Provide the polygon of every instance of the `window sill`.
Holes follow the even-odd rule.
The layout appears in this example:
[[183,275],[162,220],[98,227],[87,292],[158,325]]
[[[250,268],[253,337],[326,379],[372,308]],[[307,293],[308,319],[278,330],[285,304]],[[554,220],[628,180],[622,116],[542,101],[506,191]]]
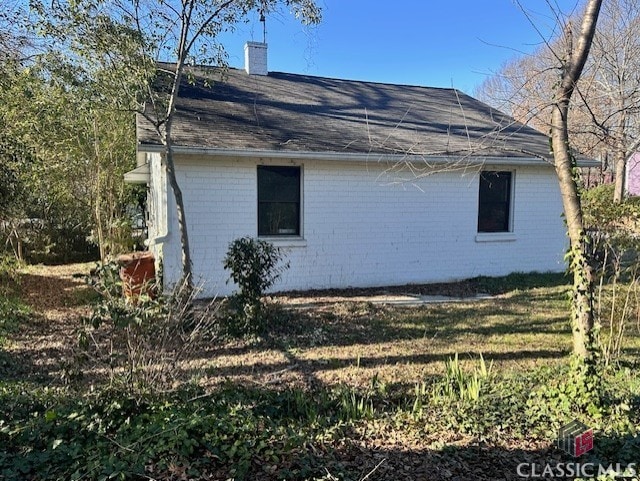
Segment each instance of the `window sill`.
[[268,237],[259,237],[259,239],[268,242],[272,244],[276,247],[306,247],[307,243],[306,239],[299,237]]
[[498,232],[494,233],[478,233],[475,238],[475,242],[512,242],[517,240],[515,233],[511,232]]

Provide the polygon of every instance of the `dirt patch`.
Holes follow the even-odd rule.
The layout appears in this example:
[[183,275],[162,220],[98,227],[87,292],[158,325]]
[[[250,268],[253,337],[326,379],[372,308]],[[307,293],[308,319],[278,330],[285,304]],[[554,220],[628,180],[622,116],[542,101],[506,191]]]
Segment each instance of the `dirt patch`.
[[77,307],[83,304],[85,300],[83,296],[92,291],[84,281],[94,263],[85,263],[83,264],[76,264],[53,266],[46,266],[42,265],[30,266],[20,272],[20,294],[23,300],[32,307],[35,313],[40,314],[48,318],[57,318],[68,315],[67,309]]
[[18,285],[18,296],[31,308],[32,314],[27,322],[23,323],[18,334],[13,336],[9,349],[11,364],[6,371],[6,377],[24,379],[55,384],[61,382],[63,369],[70,360],[77,342],[75,333],[82,317],[90,313],[85,299],[92,293],[84,280],[93,263],[55,266],[30,266],[19,272]]

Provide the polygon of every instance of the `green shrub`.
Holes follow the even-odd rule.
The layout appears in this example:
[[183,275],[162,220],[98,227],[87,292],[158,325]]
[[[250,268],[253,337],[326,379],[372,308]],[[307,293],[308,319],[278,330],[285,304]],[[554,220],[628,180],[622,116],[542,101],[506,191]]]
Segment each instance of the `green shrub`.
[[16,272],[21,265],[21,263],[14,255],[6,253],[0,252],[0,279],[5,278],[13,278]]
[[18,270],[21,266],[21,262],[19,261],[12,255],[0,252],[0,296],[8,297],[16,294],[19,286],[19,279]]
[[591,236],[593,257],[602,265],[621,257],[630,250],[638,250],[640,246],[639,238],[640,230],[640,198],[627,198],[619,203],[613,202],[613,185],[602,185],[582,192],[581,199],[585,225]]
[[626,228],[633,228],[640,220],[640,198],[627,198],[619,203],[614,203],[613,198],[614,184],[605,184],[583,191],[581,196],[585,225],[609,231],[618,229],[622,226],[626,226]]
[[119,273],[121,265],[114,261],[111,262],[101,263],[97,263],[95,267],[87,278],[87,284],[91,287],[104,299],[122,297],[123,289],[123,285]]
[[639,295],[640,277],[640,198],[627,198],[618,204],[613,202],[614,185],[602,185],[583,192],[582,197],[585,224],[588,228],[591,242],[591,262],[595,269],[597,287],[595,297],[594,313],[598,326],[603,326],[599,332],[604,364],[619,362],[623,347],[628,336],[637,334],[640,317],[640,301]]
[[5,336],[16,331],[18,327],[23,321],[27,320],[31,312],[28,306],[18,299],[19,285],[19,281],[18,270],[21,264],[14,256],[0,253],[0,347],[6,344],[7,340]]
[[229,300],[232,308],[235,312],[230,321],[233,326],[232,330],[241,335],[258,333],[263,329],[265,320],[262,299],[264,294],[280,277],[283,271],[289,267],[289,263],[283,263],[284,257],[282,251],[265,241],[248,237],[244,237],[235,240],[230,245],[224,261],[224,268],[230,270],[230,278],[238,287],[238,291]]

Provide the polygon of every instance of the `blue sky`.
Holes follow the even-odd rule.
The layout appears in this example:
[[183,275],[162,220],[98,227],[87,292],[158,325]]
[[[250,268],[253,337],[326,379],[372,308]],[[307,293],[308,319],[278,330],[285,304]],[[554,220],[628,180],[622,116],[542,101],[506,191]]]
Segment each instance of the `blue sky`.
[[[319,26],[307,29],[285,12],[270,15],[267,19],[267,42],[269,46],[269,70],[341,78],[429,86],[454,87],[469,93],[489,75],[499,69],[503,63],[514,56],[532,51],[542,43],[539,35],[513,0],[398,0],[394,2],[370,0],[317,0],[323,8],[323,21]],[[241,25],[235,33],[224,35],[223,42],[229,55],[229,65],[243,67],[243,45],[246,40],[263,41],[262,24],[253,15],[246,25]],[[555,23],[552,13],[545,0],[521,0],[539,30],[549,36]],[[565,14],[579,7],[579,0],[550,0]]]

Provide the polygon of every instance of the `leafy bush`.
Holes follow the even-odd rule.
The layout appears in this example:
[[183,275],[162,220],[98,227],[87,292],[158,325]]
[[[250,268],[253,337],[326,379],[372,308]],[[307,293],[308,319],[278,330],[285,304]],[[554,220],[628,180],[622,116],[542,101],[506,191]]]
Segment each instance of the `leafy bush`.
[[5,253],[0,252],[0,279],[9,278],[13,278],[17,270],[21,265],[20,261],[17,260],[15,256]]
[[102,298],[106,299],[113,298],[117,298],[121,296],[123,292],[123,286],[119,273],[121,265],[114,261],[113,260],[112,262],[102,263],[98,263],[87,278],[86,280],[89,286],[93,288]]
[[265,241],[248,237],[244,237],[235,240],[230,245],[224,261],[224,268],[231,271],[230,278],[238,285],[238,292],[231,296],[230,303],[236,314],[230,321],[235,331],[241,335],[258,333],[264,326],[265,319],[262,300],[264,294],[280,277],[283,271],[289,267],[289,263],[282,263],[284,256],[281,250]]
[[20,263],[14,256],[0,253],[0,347],[3,347],[7,342],[7,336],[16,331],[21,323],[27,321],[31,312],[30,308],[18,299],[19,287],[19,281],[18,270]]
[[638,223],[640,222],[640,198],[627,198],[619,203],[614,203],[613,198],[614,184],[604,184],[582,192],[581,197],[581,201],[583,209],[585,226],[599,228],[610,232],[622,230],[628,232],[632,231],[637,232]]
[[582,199],[585,221],[590,236],[592,263],[595,269],[597,290],[595,298],[595,314],[597,322],[604,328],[600,331],[603,359],[607,365],[619,359],[625,338],[633,329],[637,332],[640,328],[640,202],[640,198],[627,198],[621,203],[613,203],[613,185],[603,185],[583,192]]
[[21,263],[12,255],[0,252],[0,296],[11,296],[16,293],[19,282],[18,270],[21,265]]
[[638,250],[640,246],[640,198],[627,198],[619,203],[613,203],[613,185],[602,185],[582,192],[581,199],[585,225],[590,236],[592,245],[592,256],[599,267],[605,267],[616,260],[620,259],[631,250]]

